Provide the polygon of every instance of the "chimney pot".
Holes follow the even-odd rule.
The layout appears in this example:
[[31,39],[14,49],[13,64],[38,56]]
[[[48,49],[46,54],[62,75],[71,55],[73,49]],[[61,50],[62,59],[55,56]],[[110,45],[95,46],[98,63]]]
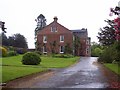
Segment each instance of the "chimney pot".
[[56,15],[54,18],[53,18],[56,23],[58,19]]

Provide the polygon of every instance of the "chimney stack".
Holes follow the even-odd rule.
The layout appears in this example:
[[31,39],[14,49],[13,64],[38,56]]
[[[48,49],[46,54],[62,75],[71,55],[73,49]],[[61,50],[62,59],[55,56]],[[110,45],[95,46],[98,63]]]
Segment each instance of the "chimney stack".
[[56,15],[54,18],[53,18],[56,23],[58,19]]

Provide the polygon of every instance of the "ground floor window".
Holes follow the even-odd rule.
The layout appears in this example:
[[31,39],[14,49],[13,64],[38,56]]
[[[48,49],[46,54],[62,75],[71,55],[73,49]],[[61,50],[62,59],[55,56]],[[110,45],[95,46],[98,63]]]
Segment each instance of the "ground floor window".
[[60,46],[60,53],[64,53],[64,46]]
[[46,46],[43,46],[43,53],[47,53],[47,49]]
[[89,54],[89,49],[87,47],[86,52],[86,54]]

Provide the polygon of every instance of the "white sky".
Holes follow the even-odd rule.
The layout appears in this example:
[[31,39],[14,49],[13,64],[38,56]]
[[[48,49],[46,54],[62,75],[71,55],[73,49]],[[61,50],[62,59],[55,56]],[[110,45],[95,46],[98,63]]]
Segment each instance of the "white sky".
[[35,20],[39,14],[43,14],[46,18],[47,20],[47,24],[51,23],[53,21],[53,17],[56,16],[58,17],[58,22],[69,29],[76,29],[87,28],[89,37],[91,37],[91,41],[95,41],[96,42],[98,41],[96,36],[98,35],[97,33],[99,32],[99,28],[105,26],[106,22],[105,24],[104,20],[114,18],[109,16],[111,6],[113,8],[118,5],[118,1],[120,0],[0,0],[0,21],[4,21],[6,22],[7,32],[6,36],[10,36],[14,34],[19,33],[25,36],[27,40],[29,49],[30,48],[34,48],[34,31],[36,27],[36,23]]

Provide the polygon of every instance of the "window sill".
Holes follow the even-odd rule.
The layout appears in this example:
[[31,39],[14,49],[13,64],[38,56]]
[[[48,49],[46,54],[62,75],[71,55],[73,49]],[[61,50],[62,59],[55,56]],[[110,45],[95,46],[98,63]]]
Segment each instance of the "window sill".
[[65,52],[59,52],[63,54]]

